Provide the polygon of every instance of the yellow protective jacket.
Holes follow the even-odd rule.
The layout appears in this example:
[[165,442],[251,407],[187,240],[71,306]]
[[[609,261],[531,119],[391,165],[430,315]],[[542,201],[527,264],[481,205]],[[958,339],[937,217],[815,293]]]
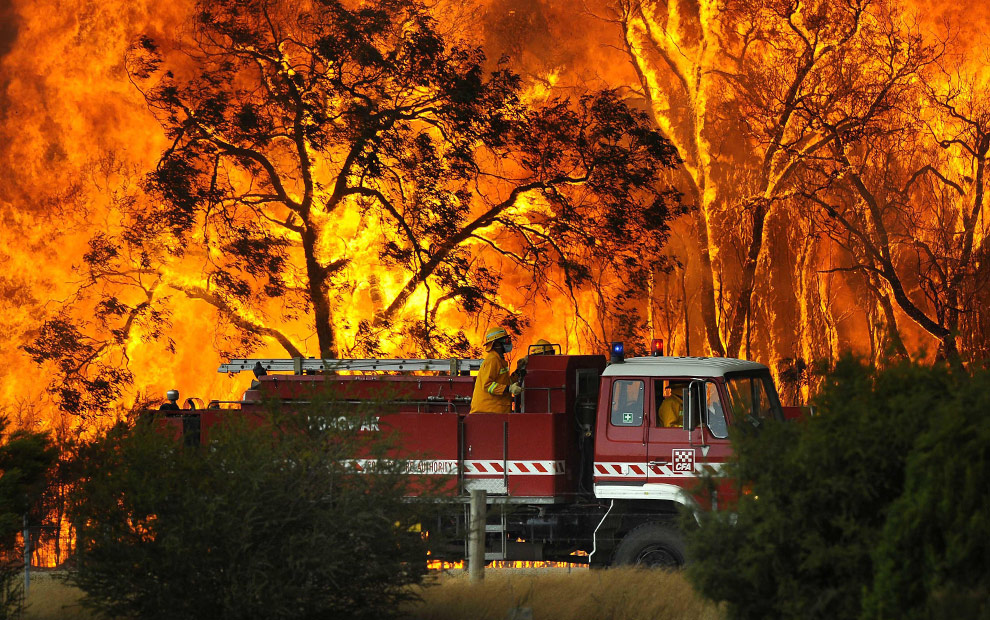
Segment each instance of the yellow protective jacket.
[[486,356],[476,377],[472,397],[470,413],[482,412],[493,413],[510,413],[512,399],[507,389],[509,384],[509,375],[508,364],[498,352],[490,351]]
[[682,395],[675,392],[664,399],[659,408],[658,413],[658,417],[663,427],[679,427],[683,425],[683,412]]

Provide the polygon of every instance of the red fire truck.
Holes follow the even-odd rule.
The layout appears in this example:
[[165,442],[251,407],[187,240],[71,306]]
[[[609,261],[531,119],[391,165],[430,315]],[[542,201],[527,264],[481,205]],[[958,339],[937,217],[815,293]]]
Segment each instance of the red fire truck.
[[[678,507],[696,508],[700,503],[716,508],[733,487],[723,483],[711,497],[695,497],[696,482],[704,469],[719,470],[730,453],[728,430],[732,425],[758,425],[769,419],[782,419],[784,413],[768,369],[759,363],[735,359],[660,356],[624,358],[622,343],[613,343],[610,358],[600,355],[561,355],[531,355],[512,414],[468,413],[474,380],[469,372],[480,367],[481,360],[395,360],[243,359],[221,365],[219,372],[255,371],[257,379],[239,402],[197,408],[191,399],[183,411],[159,412],[184,425],[187,440],[202,441],[202,431],[231,413],[230,406],[250,416],[272,399],[290,403],[323,388],[353,400],[376,399],[387,386],[389,406],[363,429],[369,432],[399,432],[403,449],[415,456],[409,470],[418,476],[447,476],[455,482],[453,510],[441,511],[435,523],[423,525],[433,540],[454,541],[432,551],[436,558],[457,559],[465,554],[469,492],[475,488],[487,491],[486,560],[566,561],[602,566],[628,564],[679,566],[685,562],[684,541],[677,527]],[[665,399],[673,399],[684,420],[675,427],[664,427],[658,413]]]

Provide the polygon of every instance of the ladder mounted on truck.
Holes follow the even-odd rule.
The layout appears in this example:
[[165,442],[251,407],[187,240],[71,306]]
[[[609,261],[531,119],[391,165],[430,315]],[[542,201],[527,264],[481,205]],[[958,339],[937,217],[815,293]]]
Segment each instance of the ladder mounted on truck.
[[483,360],[476,359],[326,359],[296,357],[281,359],[268,358],[246,359],[232,359],[219,367],[218,373],[236,373],[253,370],[257,375],[262,370],[264,375],[268,372],[291,372],[297,375],[327,371],[367,371],[418,372],[425,371],[446,372],[453,376],[480,369]]

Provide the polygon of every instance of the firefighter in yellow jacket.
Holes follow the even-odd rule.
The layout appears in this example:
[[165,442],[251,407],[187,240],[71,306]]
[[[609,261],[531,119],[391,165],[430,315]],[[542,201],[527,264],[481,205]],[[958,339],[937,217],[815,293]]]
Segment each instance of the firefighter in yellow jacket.
[[506,330],[501,327],[493,327],[486,332],[484,344],[487,353],[476,377],[472,397],[470,413],[482,412],[493,413],[507,413],[511,411],[512,396],[521,393],[522,389],[517,382],[510,385],[508,364],[503,355],[513,350],[511,340]]

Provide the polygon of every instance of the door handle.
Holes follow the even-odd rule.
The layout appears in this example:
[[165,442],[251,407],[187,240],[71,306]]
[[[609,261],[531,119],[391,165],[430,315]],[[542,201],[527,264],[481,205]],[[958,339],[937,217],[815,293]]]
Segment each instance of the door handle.
[[653,460],[655,461],[650,461],[649,460],[648,465],[652,466],[656,466],[667,465],[669,461],[663,460]]

